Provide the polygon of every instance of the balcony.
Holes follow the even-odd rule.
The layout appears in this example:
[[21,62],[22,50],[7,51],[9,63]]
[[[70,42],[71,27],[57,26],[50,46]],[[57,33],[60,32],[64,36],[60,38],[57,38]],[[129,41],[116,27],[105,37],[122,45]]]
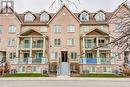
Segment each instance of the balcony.
[[12,64],[47,64],[48,61],[47,58],[43,57],[45,58],[15,58],[13,61],[15,62]]
[[110,58],[81,58],[80,61],[81,64],[111,64],[111,62]]
[[[96,43],[92,43],[88,45],[88,44],[85,45],[85,48],[86,50],[90,50],[97,47],[100,47],[99,50],[110,50],[110,46],[107,45],[107,46],[105,46],[105,43],[103,43],[101,44],[101,43],[99,43],[99,46],[96,45]],[[101,45],[102,47],[100,47]]]
[[[43,44],[36,44],[38,45],[32,44],[32,50],[42,50],[43,48]],[[20,45],[20,48],[23,50],[29,50],[31,46],[29,45],[31,44],[22,44],[24,45]]]

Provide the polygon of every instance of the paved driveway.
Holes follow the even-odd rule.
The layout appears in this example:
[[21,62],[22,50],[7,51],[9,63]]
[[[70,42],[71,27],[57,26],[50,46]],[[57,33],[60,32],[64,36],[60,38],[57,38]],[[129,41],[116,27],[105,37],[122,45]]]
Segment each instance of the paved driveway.
[[113,79],[93,78],[81,79],[83,78],[70,78],[72,79],[58,78],[59,79],[55,78],[45,78],[47,79],[39,78],[17,78],[19,79],[15,78],[15,79],[10,78],[8,79],[9,78],[2,79],[4,78],[0,78],[0,87],[130,87],[130,79]]

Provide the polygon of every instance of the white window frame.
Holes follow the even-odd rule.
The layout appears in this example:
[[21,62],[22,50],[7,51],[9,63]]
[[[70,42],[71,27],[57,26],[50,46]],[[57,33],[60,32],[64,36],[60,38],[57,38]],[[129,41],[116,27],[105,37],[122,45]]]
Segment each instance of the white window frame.
[[54,33],[61,33],[61,25],[55,25],[54,28]]
[[14,52],[12,52],[9,54],[10,56],[9,55],[10,59],[14,59],[16,57],[16,53]]
[[[88,67],[87,70],[89,70],[90,73],[96,73],[96,67]],[[94,68],[94,72],[93,70]]]
[[71,32],[71,33],[75,32],[75,26],[73,25],[68,25],[67,30],[67,32]]
[[74,38],[70,38],[67,40],[67,44],[70,45],[75,45],[76,43],[75,39]]
[[95,16],[96,21],[105,21],[105,14],[102,12],[98,12]]
[[35,18],[33,14],[29,12],[25,14],[24,21],[27,22],[33,22]]
[[14,46],[15,44],[15,39],[8,39],[8,46]]
[[90,31],[89,26],[82,26],[82,28],[81,28],[83,33],[89,32]]
[[89,14],[86,12],[82,12],[80,15],[80,21],[89,21]]
[[9,28],[9,33],[15,33],[16,31],[16,26],[14,25],[10,25]]
[[49,14],[48,14],[45,12],[43,12],[40,16],[40,21],[43,22],[49,21],[50,17]]
[[61,44],[61,39],[60,38],[56,38],[55,40],[54,38],[54,46],[60,46]]
[[77,52],[71,52],[71,59],[77,59]]
[[112,68],[109,66],[103,66],[103,72],[106,73],[111,73],[112,72]]
[[116,23],[115,25],[114,32],[116,33],[120,33],[121,32],[120,23]]
[[51,55],[51,59],[57,59],[58,57],[58,52],[52,52]]
[[1,26],[0,24],[0,34],[2,34],[3,28],[2,24]]
[[41,26],[40,28],[40,32],[43,33],[47,33],[47,27],[45,26]]

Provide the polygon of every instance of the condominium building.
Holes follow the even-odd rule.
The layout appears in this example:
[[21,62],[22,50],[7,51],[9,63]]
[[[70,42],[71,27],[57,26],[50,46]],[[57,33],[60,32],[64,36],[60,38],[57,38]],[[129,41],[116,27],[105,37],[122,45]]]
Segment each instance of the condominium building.
[[[0,60],[4,59],[9,62],[10,67],[10,71],[15,71],[18,73],[41,73],[46,70],[49,73],[55,73],[58,75],[83,74],[84,72],[89,73],[112,73],[116,70],[120,70],[120,66],[124,64],[126,57],[123,53],[119,59],[119,57],[111,58],[112,55],[117,51],[110,45],[104,45],[108,43],[113,39],[110,36],[110,34],[114,36],[118,33],[118,26],[114,23],[112,23],[113,19],[117,14],[121,16],[125,14],[125,13],[130,14],[130,10],[126,4],[122,4],[113,12],[107,12],[100,10],[94,13],[89,12],[85,10],[78,13],[74,13],[68,9],[68,7],[64,5],[60,8],[58,12],[54,13],[50,13],[46,11],[39,13],[35,13],[28,11],[24,13],[18,13],[14,11],[11,7],[6,7],[1,9],[0,14]],[[129,56],[129,51],[127,51],[127,56]],[[130,59],[127,57],[128,62]]]

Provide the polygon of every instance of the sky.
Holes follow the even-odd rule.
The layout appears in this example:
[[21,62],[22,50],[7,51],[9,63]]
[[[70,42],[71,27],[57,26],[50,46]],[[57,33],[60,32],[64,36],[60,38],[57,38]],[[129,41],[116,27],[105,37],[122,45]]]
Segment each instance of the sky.
[[[73,0],[71,1],[75,1],[76,4],[78,8],[77,10],[73,5],[70,5],[70,10],[74,12],[79,12],[83,10],[86,10],[90,12],[95,12],[102,9],[103,10],[109,12],[114,11],[121,3],[125,1],[126,0],[80,0],[80,3],[79,3],[75,0]],[[15,11],[21,13],[28,11],[28,10],[36,13],[46,10],[46,11],[53,12],[57,11],[59,9],[54,10],[56,9],[49,9],[49,8],[51,4],[54,0],[14,0],[14,3]]]

